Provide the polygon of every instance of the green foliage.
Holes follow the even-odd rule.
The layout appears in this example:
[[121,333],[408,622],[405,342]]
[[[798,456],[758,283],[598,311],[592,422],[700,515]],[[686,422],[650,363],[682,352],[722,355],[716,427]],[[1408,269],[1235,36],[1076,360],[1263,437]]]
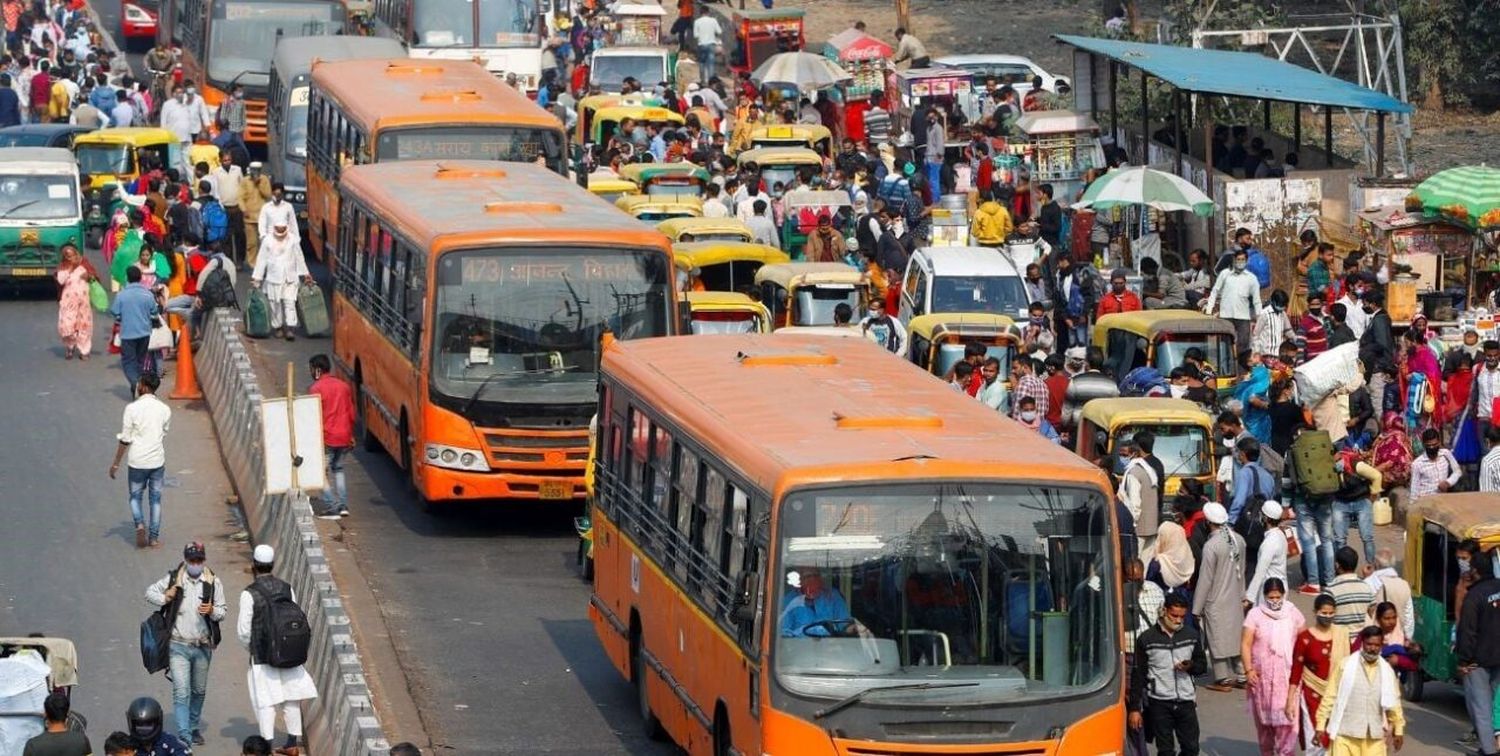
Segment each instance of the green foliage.
[[[1436,95],[1441,101],[1427,103],[1431,106],[1466,103],[1465,93],[1484,76],[1483,68],[1495,65],[1488,61],[1489,54],[1478,54],[1485,42],[1470,23],[1471,9],[1468,0],[1402,0],[1399,10],[1403,23],[1405,61],[1414,79],[1414,98]],[[1495,22],[1489,20],[1483,33],[1488,36]],[[1491,2],[1471,3],[1475,6],[1493,6]],[[1484,15],[1492,15],[1495,9],[1491,7]]]

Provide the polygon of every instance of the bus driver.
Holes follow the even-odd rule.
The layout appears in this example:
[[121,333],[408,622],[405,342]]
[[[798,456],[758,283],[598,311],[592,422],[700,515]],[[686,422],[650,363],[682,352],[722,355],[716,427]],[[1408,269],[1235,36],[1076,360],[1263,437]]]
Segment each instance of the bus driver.
[[786,594],[781,613],[781,633],[783,637],[827,637],[835,635],[854,635],[857,624],[853,620],[845,600],[836,590],[828,586],[817,568],[810,567],[800,570],[792,570],[787,573],[788,585],[798,590]]

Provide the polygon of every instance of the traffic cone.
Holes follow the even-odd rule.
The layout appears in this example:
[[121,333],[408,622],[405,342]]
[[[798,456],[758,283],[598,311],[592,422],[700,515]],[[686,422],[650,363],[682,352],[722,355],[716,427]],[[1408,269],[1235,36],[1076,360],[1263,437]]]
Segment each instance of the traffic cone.
[[184,319],[178,346],[176,378],[174,389],[168,397],[175,400],[197,400],[203,398],[203,394],[196,378],[192,348],[191,328],[189,319]]

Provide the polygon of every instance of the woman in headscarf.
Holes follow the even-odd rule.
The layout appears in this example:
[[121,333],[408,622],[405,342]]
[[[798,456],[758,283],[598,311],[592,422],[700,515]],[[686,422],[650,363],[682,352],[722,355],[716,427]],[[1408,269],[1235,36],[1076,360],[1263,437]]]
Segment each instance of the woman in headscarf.
[[1249,611],[1244,621],[1240,653],[1246,667],[1248,707],[1255,725],[1261,754],[1277,756],[1295,756],[1297,749],[1295,720],[1286,714],[1296,641],[1305,626],[1304,617],[1296,607],[1285,601],[1285,583],[1280,578],[1272,577],[1263,582],[1261,601]]
[[1382,418],[1381,432],[1372,447],[1374,467],[1382,473],[1383,484],[1386,488],[1408,484],[1412,460],[1412,445],[1400,412],[1387,411]]
[[1314,718],[1327,687],[1329,675],[1338,661],[1349,654],[1351,645],[1348,627],[1334,624],[1336,613],[1336,602],[1332,595],[1323,593],[1314,600],[1315,624],[1307,627],[1299,634],[1294,645],[1285,714],[1287,718],[1299,723],[1301,745],[1306,756],[1323,756],[1327,751],[1317,739]]
[[1195,561],[1184,530],[1178,523],[1169,520],[1160,524],[1157,535],[1156,552],[1147,571],[1147,578],[1161,586],[1165,592],[1179,591],[1183,595],[1189,597],[1189,584],[1194,574]]
[[91,349],[91,339],[93,328],[93,312],[90,300],[90,283],[99,279],[97,273],[76,247],[71,244],[62,246],[62,260],[55,274],[61,293],[59,304],[58,331],[65,348],[65,359],[71,360],[76,352],[81,360],[87,360]]

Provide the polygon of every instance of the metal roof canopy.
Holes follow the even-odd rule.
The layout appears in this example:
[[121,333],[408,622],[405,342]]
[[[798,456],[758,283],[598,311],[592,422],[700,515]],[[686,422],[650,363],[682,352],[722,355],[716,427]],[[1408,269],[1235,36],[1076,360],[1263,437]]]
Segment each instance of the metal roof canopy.
[[1053,34],[1054,39],[1083,51],[1097,54],[1142,71],[1185,91],[1243,98],[1329,106],[1384,113],[1411,113],[1415,108],[1387,94],[1258,53],[1194,48],[1058,34]]

